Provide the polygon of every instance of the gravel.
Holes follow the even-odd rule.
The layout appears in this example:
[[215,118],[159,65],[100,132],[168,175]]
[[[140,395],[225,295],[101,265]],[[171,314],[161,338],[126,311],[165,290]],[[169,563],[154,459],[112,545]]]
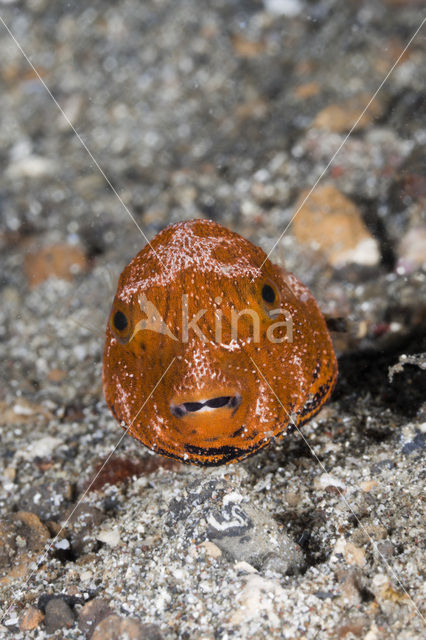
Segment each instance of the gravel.
[[[0,2],[0,14],[82,138],[77,138],[4,27],[0,25],[1,84],[0,175],[0,475],[0,638],[110,638],[208,640],[239,638],[347,638],[416,640],[424,637],[424,524],[425,372],[424,368],[426,300],[424,28],[401,58],[370,111],[346,142],[352,110],[373,94],[421,21],[420,1],[376,0],[369,3],[296,0],[181,0],[133,0],[60,3],[46,0]],[[244,462],[215,469],[199,469],[156,458],[130,438],[125,438],[92,489],[87,487],[122,435],[103,399],[101,385],[103,334],[118,274],[145,243],[129,213],[149,239],[169,222],[205,216],[232,228],[269,251],[289,222],[302,193],[308,191],[341,146],[323,181],[344,197],[353,220],[374,243],[381,259],[333,264],[320,240],[315,246],[288,230],[271,257],[297,274],[313,291],[333,325],[341,375],[333,399],[307,426]]]

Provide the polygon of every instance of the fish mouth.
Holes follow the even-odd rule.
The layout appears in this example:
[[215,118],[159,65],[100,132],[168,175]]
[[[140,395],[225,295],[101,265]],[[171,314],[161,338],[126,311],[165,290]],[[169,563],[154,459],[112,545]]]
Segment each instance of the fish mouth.
[[192,414],[198,412],[213,411],[216,409],[222,409],[227,408],[232,410],[232,417],[241,404],[242,398],[240,394],[235,394],[233,395],[226,395],[218,396],[194,402],[185,402],[178,404],[171,404],[170,407],[171,412],[176,418],[181,418],[189,414]]

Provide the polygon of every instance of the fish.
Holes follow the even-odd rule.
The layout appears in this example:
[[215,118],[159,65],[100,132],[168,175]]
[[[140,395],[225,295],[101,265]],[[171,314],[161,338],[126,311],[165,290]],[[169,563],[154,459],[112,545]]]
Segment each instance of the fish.
[[337,361],[325,320],[313,295],[295,276],[269,260],[263,250],[238,234],[211,220],[196,219],[173,224],[163,229],[130,262],[121,273],[106,329],[102,376],[105,401],[123,429],[155,453],[190,464],[212,466],[236,462],[256,453],[312,418],[331,396],[338,374]]

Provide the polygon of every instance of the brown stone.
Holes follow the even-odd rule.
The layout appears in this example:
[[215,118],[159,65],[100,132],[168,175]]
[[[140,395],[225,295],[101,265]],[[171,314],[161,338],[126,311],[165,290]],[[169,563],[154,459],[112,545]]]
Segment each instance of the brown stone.
[[257,56],[265,51],[265,44],[262,42],[249,40],[239,34],[234,34],[232,37],[232,42],[236,53],[239,57],[248,58],[252,58]]
[[108,602],[100,598],[95,598],[84,605],[79,614],[78,626],[87,639],[91,638],[95,629],[100,622],[107,617],[112,615],[113,611],[110,607]]
[[24,268],[29,284],[32,288],[36,287],[50,277],[54,277],[66,280],[71,281],[77,273],[87,270],[88,264],[87,258],[82,249],[76,246],[64,244],[58,244],[46,247],[34,252],[27,254],[24,264]]
[[339,592],[344,601],[353,606],[357,606],[362,602],[361,591],[362,587],[360,570],[355,567],[348,569],[341,569],[337,574],[339,582]]
[[417,268],[426,263],[426,226],[417,226],[408,230],[402,238],[398,246],[398,257],[399,255],[398,267],[409,271]]
[[299,99],[306,99],[314,96],[319,94],[321,90],[321,84],[314,82],[310,82],[299,85],[295,87],[293,91],[295,96]]
[[22,398],[18,401],[11,405],[5,402],[0,402],[0,425],[9,426],[15,424],[21,424],[29,421],[33,421],[36,419],[45,422],[54,416],[44,407],[30,402]]
[[56,383],[60,382],[66,377],[67,373],[67,372],[60,369],[53,369],[48,373],[48,377],[49,381]]
[[335,267],[340,267],[350,263],[356,263],[364,265],[376,265],[380,257],[377,243],[368,230],[363,222],[359,208],[348,198],[340,192],[331,184],[326,184],[315,189],[303,205],[303,201],[309,191],[303,191],[293,211],[298,212],[292,224],[293,232],[297,240],[302,244],[321,250],[329,262]]
[[103,619],[96,627],[92,636],[92,640],[161,640],[161,635],[158,628],[154,625],[143,625],[139,620],[132,618],[123,618],[114,614]]
[[19,622],[19,629],[22,631],[30,631],[36,629],[44,618],[44,614],[40,610],[33,607],[29,607],[22,615]]
[[[342,133],[350,130],[353,126],[371,99],[371,95],[363,93],[352,97],[340,104],[333,104],[326,107],[319,112],[314,119],[312,126],[319,129],[324,129],[333,132]],[[380,99],[376,97],[357,123],[354,130],[361,130],[368,126],[383,113],[384,105]]]
[[368,618],[364,617],[356,616],[358,617],[345,621],[342,625],[338,627],[337,632],[337,637],[340,639],[346,638],[348,635],[359,636],[363,635],[363,633],[368,623]]
[[16,556],[25,553],[31,552],[36,552],[42,549],[50,537],[49,530],[34,513],[19,511],[8,518],[0,521],[0,566],[11,566]]
[[28,554],[24,554],[18,558],[21,561],[14,565],[4,576],[0,578],[0,585],[7,585],[15,580],[24,578],[28,573],[28,568],[32,560],[31,556]]
[[351,542],[346,542],[345,551],[345,558],[347,563],[353,565],[364,566],[366,562],[365,552],[362,548],[357,546]]
[[53,633],[59,629],[64,628],[71,628],[75,621],[73,612],[68,604],[61,598],[53,598],[46,603],[45,615],[46,633]]
[[268,110],[268,103],[260,98],[254,98],[252,99],[240,104],[236,108],[235,113],[236,117],[242,120],[251,119],[258,119],[262,118],[267,114]]

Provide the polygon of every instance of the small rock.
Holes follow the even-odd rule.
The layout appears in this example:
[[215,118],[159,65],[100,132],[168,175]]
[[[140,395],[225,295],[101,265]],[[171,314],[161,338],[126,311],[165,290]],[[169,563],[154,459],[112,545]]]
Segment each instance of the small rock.
[[295,212],[301,207],[292,224],[295,237],[301,243],[322,251],[328,260],[334,267],[338,268],[351,263],[370,266],[376,265],[379,261],[380,255],[377,243],[364,224],[359,208],[348,198],[341,193],[333,185],[324,185],[317,188],[302,205],[308,191],[303,192],[295,206]]
[[321,90],[321,84],[314,82],[310,82],[299,85],[294,89],[294,93],[297,98],[303,100],[314,96],[318,94]]
[[395,272],[403,274],[410,272],[422,266],[426,263],[426,227],[413,227],[403,236],[398,246],[397,252],[399,256]]
[[19,623],[19,629],[22,631],[30,631],[36,629],[44,618],[44,614],[38,609],[34,607],[30,607],[21,615]]
[[393,556],[395,552],[395,550],[394,546],[390,540],[386,540],[377,544],[377,548],[380,555],[386,557],[384,558],[389,558]]
[[302,10],[302,5],[300,0],[264,0],[265,11],[274,15],[292,17],[299,15]]
[[71,628],[73,625],[75,620],[73,612],[69,605],[61,598],[51,598],[46,605],[45,614],[45,618],[46,632],[51,634],[60,629],[64,628]]
[[[20,424],[31,421],[36,417],[37,421],[41,420],[46,421],[51,419],[52,415],[44,406],[29,402],[23,398],[21,398],[11,406],[4,402],[0,402],[0,425],[5,425],[9,426],[13,424]],[[18,456],[23,454],[18,452]]]
[[318,599],[323,600],[332,599],[336,597],[336,594],[335,594],[331,592],[321,591],[317,591],[312,594],[318,598]]
[[384,470],[388,469],[389,470],[395,468],[395,462],[390,459],[384,459],[372,465],[371,469],[372,473],[380,473]]
[[205,547],[206,552],[210,557],[217,558],[221,556],[222,552],[219,547],[215,544],[207,540],[203,542],[204,549]]
[[41,550],[50,538],[50,534],[47,528],[34,513],[19,511],[6,519],[0,520],[0,569],[11,567],[14,563],[16,557],[29,552],[37,552]]
[[111,547],[117,546],[120,542],[120,533],[118,528],[114,527],[115,528],[106,528],[100,531],[97,535],[97,540],[106,544]]
[[337,576],[339,581],[339,594],[343,599],[344,601],[352,606],[358,606],[362,601],[362,581],[360,569],[356,567],[349,568],[346,568],[338,572]]
[[113,611],[110,607],[108,602],[100,598],[95,598],[84,605],[79,613],[78,626],[87,639],[91,638],[96,627],[102,620],[111,615]]
[[141,640],[163,640],[163,635],[158,625],[154,624],[147,623],[147,624],[140,624],[141,632]]
[[37,179],[52,175],[55,171],[55,163],[49,159],[35,154],[31,154],[17,160],[10,164],[6,171],[6,176],[11,179],[30,178]]
[[250,574],[258,573],[258,572],[253,566],[248,563],[244,561],[239,561],[241,562],[236,562],[234,566],[235,570]]
[[383,635],[375,623],[373,623],[367,633],[364,637],[364,640],[377,640],[380,638],[378,637],[383,637]]
[[373,579],[372,584],[372,590],[379,604],[383,606],[385,603],[389,606],[391,604],[401,604],[405,603],[409,600],[409,596],[404,592],[394,588],[390,579],[387,575],[381,574],[376,574]]
[[211,476],[203,480],[195,482],[188,487],[183,494],[170,501],[165,519],[165,526],[169,535],[178,528],[187,539],[196,540],[201,545],[206,538],[222,551],[226,558],[234,562],[246,562],[258,570],[264,567],[283,574],[299,572],[306,562],[301,548],[285,534],[284,527],[265,511],[255,508],[248,502],[248,498],[240,493],[237,486],[215,476]]
[[336,629],[339,640],[345,638],[349,635],[350,636],[358,636],[358,637],[362,635],[368,623],[368,618],[364,617],[357,616],[346,621]]
[[159,628],[155,625],[150,624],[144,625],[138,620],[133,618],[123,618],[114,614],[103,619],[96,627],[92,636],[92,640],[162,640],[162,636]]
[[215,543],[229,559],[237,561],[245,561],[257,569],[265,570],[270,569],[285,574],[298,572],[304,565],[304,557],[301,548],[289,538],[273,519],[266,513],[255,508],[248,504],[244,504],[242,496],[235,492],[224,495],[222,502],[222,508],[218,511],[212,510],[207,519],[209,526],[208,533],[209,539]]
[[255,57],[265,51],[265,47],[264,43],[255,41],[249,40],[245,38],[239,34],[234,34],[232,38],[234,49],[237,55],[244,58],[250,58]]
[[345,549],[345,559],[348,564],[355,564],[359,566],[364,566],[366,562],[365,553],[364,549],[361,548],[350,542],[347,542]]
[[67,480],[59,479],[52,483],[46,482],[30,487],[22,493],[20,504],[23,508],[36,514],[42,520],[58,520],[68,507],[70,506],[72,498],[72,486]]
[[[105,518],[105,513],[98,508],[88,504],[82,503],[76,508],[70,507],[71,515],[67,526],[70,526],[70,538],[72,547],[74,554],[78,557],[93,551],[97,544],[96,534],[98,526],[102,523]],[[65,519],[68,517],[65,514]]]
[[274,599],[285,598],[285,591],[277,581],[265,579],[261,575],[253,574],[248,576],[247,581],[245,586],[237,598],[237,602],[238,606],[231,616],[231,624],[240,624],[258,618],[267,618],[270,623],[274,626],[278,626],[280,621],[274,606]]
[[372,479],[360,482],[360,487],[363,492],[369,492],[375,487],[378,485],[377,481],[373,480],[370,480]]
[[15,467],[9,466],[4,469],[2,474],[4,478],[10,482],[14,481],[16,477],[16,469]]
[[406,207],[413,202],[423,202],[426,198],[426,177],[424,169],[426,157],[424,144],[420,146],[416,146],[405,160],[399,167],[395,182],[390,192],[391,206],[399,209],[402,203]]
[[315,477],[314,482],[314,488],[321,490],[325,490],[329,487],[334,487],[338,489],[342,492],[346,491],[346,485],[342,481],[328,473],[324,473],[319,476]]
[[67,375],[67,372],[63,370],[56,368],[52,368],[49,372],[47,376],[48,380],[54,383],[58,383],[62,381]]
[[[313,122],[312,126],[319,129],[323,129],[334,132],[342,133],[351,129],[371,99],[371,95],[363,93],[350,98],[341,104],[332,104],[321,110],[316,116]],[[363,129],[368,126],[383,113],[384,107],[382,100],[376,97],[372,102],[355,127],[355,131]]]
[[83,99],[82,94],[73,94],[66,98],[62,105],[62,108],[68,118],[64,118],[62,113],[59,114],[57,120],[58,129],[61,131],[68,131],[70,127],[69,122],[74,123],[78,120],[81,110],[83,106]]
[[40,249],[25,256],[24,269],[30,286],[34,288],[49,278],[53,277],[70,281],[79,273],[87,270],[88,266],[87,257],[81,248],[73,245],[61,244],[57,244]]
[[236,107],[235,112],[236,117],[242,120],[251,119],[261,119],[267,114],[268,110],[268,103],[260,98],[255,98],[242,103],[241,103]]
[[41,458],[48,458],[64,443],[61,439],[49,436],[46,436],[31,443],[22,453],[22,457],[27,460],[33,460],[38,457]]
[[426,449],[426,434],[424,433],[418,432],[412,440],[405,443],[402,448],[402,452],[406,455],[410,455],[412,453],[416,451],[421,451]]
[[353,543],[348,541],[343,538],[339,538],[335,544],[334,553],[335,555],[339,554],[343,555],[345,559],[348,564],[353,565],[364,566],[365,562],[366,562],[364,549],[358,547]]

